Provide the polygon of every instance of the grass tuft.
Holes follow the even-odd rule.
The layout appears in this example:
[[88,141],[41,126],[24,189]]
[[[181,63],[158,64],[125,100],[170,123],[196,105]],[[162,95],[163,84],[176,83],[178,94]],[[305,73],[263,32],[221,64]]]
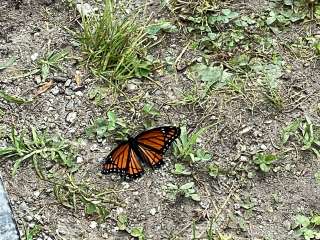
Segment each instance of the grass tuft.
[[82,27],[83,31],[78,34],[81,50],[84,55],[85,64],[89,67],[93,74],[101,77],[106,81],[110,83],[122,83],[126,80],[133,77],[140,77],[147,76],[150,70],[150,64],[142,59],[145,49],[146,34],[143,27],[140,28],[133,17],[128,17],[120,18],[116,16],[114,5],[111,0],[105,0],[105,6],[102,13],[99,15],[82,15]]

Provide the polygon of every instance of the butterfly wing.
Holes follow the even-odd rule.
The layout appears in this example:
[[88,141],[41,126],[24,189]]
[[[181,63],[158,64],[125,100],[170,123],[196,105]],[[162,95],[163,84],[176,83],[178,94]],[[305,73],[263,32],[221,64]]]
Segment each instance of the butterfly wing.
[[167,126],[156,128],[149,130],[145,131],[141,133],[135,138],[135,142],[137,143],[139,151],[141,156],[150,166],[155,167],[160,166],[163,162],[163,155],[167,150],[170,146],[174,140],[180,136],[181,131],[179,127]]
[[104,161],[102,165],[102,173],[105,174],[112,172],[114,172],[131,177],[137,177],[141,175],[144,171],[141,165],[138,157],[136,153],[132,148],[128,142],[126,142],[117,146],[107,157]]

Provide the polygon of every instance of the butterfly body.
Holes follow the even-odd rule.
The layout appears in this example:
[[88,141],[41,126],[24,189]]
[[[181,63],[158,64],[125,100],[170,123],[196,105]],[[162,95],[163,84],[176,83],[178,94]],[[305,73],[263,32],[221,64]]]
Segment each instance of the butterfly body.
[[146,164],[153,168],[159,167],[163,163],[163,156],[166,151],[170,146],[173,141],[180,136],[180,128],[171,126],[164,126],[145,131],[139,134],[135,137],[128,136],[128,140],[121,143],[110,153],[104,161],[102,165],[102,173],[106,174],[111,172],[115,172],[129,177],[137,177],[141,176],[144,171],[142,163]]

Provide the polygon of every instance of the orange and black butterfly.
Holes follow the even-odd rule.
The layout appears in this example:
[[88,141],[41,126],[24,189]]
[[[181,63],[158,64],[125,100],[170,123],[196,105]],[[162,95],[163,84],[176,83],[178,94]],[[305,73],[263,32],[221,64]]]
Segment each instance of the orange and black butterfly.
[[164,163],[163,160],[163,156],[174,140],[179,137],[181,131],[179,127],[168,126],[164,126],[145,131],[139,134],[134,138],[129,136],[127,141],[120,143],[107,157],[103,162],[102,167],[102,173],[106,174],[111,172],[115,172],[125,176],[133,178],[141,176],[144,171],[142,166],[142,162],[147,164],[153,168],[157,167]]

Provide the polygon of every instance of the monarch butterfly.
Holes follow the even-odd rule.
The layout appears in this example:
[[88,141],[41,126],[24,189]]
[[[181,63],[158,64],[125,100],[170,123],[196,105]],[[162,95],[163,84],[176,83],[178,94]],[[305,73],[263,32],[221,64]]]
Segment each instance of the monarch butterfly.
[[123,175],[131,178],[135,178],[141,176],[144,171],[142,167],[141,162],[146,163],[153,168],[158,167],[163,163],[163,156],[174,140],[179,137],[181,131],[179,127],[169,126],[164,126],[148,130],[143,132],[134,137],[129,136],[127,141],[120,143],[104,160],[102,164],[102,168],[101,173],[106,174],[112,172],[120,173],[118,174]]

